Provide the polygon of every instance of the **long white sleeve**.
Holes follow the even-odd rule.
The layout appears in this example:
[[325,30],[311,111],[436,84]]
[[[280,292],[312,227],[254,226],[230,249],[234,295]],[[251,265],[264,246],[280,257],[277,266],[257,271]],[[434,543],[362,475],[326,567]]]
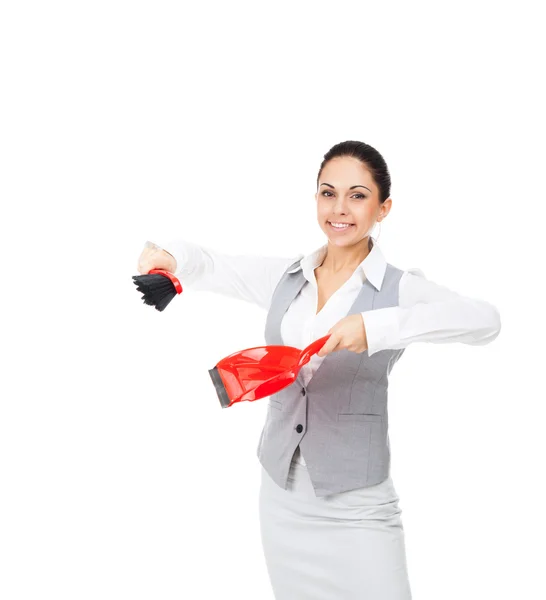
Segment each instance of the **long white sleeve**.
[[368,343],[368,355],[384,349],[402,349],[415,342],[448,343],[457,342],[474,345],[485,345],[494,340],[500,333],[501,321],[498,309],[490,303],[483,300],[463,296],[445,287],[428,280],[420,269],[410,269],[402,275],[399,287],[399,306],[384,308],[362,312]]
[[180,279],[182,287],[187,286],[197,290],[213,292],[255,304],[266,310],[270,307],[273,293],[284,272],[297,258],[279,257],[268,257],[252,255],[230,255],[185,240],[178,239],[156,244],[173,255],[177,262],[176,276]]

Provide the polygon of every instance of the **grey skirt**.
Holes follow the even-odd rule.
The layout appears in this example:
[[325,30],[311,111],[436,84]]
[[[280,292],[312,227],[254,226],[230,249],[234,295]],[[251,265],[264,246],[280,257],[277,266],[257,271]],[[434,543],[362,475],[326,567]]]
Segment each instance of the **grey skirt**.
[[315,495],[306,466],[293,459],[290,468],[287,491],[278,486],[263,467],[259,496],[259,510],[261,537],[268,573],[276,600],[411,600],[411,595],[406,560],[404,534],[397,494],[390,477],[378,485],[319,497]]

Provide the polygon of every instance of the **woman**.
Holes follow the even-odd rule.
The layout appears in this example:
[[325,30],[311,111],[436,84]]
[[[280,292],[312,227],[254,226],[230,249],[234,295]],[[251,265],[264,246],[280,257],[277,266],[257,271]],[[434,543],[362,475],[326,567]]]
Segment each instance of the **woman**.
[[268,413],[257,450],[262,467],[259,511],[263,551],[276,600],[411,600],[399,499],[390,476],[387,398],[389,372],[411,342],[487,344],[497,337],[501,328],[498,309],[483,300],[469,298],[429,281],[419,269],[404,271],[386,262],[370,231],[386,218],[391,208],[389,171],[382,157],[374,148],[361,142],[349,141],[335,145],[325,156],[318,173],[316,198],[318,222],[328,242],[311,254],[297,259],[224,255],[180,239],[143,252],[138,263],[141,274],[157,266],[178,274],[186,286],[212,291],[258,304],[268,311],[265,332],[266,344],[282,344],[302,348],[330,332],[331,336],[319,353],[301,368],[297,381],[269,399]]

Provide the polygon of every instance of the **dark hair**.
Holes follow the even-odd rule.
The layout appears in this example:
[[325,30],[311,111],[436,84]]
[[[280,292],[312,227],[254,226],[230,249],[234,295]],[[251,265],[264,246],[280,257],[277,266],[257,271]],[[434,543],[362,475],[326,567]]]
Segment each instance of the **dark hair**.
[[335,145],[324,155],[324,159],[321,164],[317,178],[317,191],[321,173],[327,162],[334,158],[348,156],[354,157],[361,161],[370,172],[375,182],[379,189],[379,202],[382,204],[390,195],[391,180],[387,165],[381,154],[373,147],[365,143],[357,141],[345,141]]

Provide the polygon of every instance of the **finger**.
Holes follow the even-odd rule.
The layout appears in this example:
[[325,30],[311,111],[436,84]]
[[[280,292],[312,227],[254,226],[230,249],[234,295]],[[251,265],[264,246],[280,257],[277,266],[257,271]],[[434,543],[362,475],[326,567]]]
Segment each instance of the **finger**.
[[344,338],[343,335],[339,334],[338,333],[338,337],[336,338],[334,346],[331,348],[330,352],[338,351],[342,347],[344,342]]
[[141,274],[148,274],[152,268],[162,268],[165,261],[160,259],[163,258],[161,250],[153,249],[155,248],[146,247],[142,252],[139,258],[138,265],[138,269]]
[[328,341],[326,343],[321,349],[318,353],[318,356],[321,357],[331,352],[336,348],[339,343],[339,339],[330,337]]
[[150,270],[149,265],[147,260],[141,257],[138,262],[138,270],[140,274],[147,274],[149,270]]

